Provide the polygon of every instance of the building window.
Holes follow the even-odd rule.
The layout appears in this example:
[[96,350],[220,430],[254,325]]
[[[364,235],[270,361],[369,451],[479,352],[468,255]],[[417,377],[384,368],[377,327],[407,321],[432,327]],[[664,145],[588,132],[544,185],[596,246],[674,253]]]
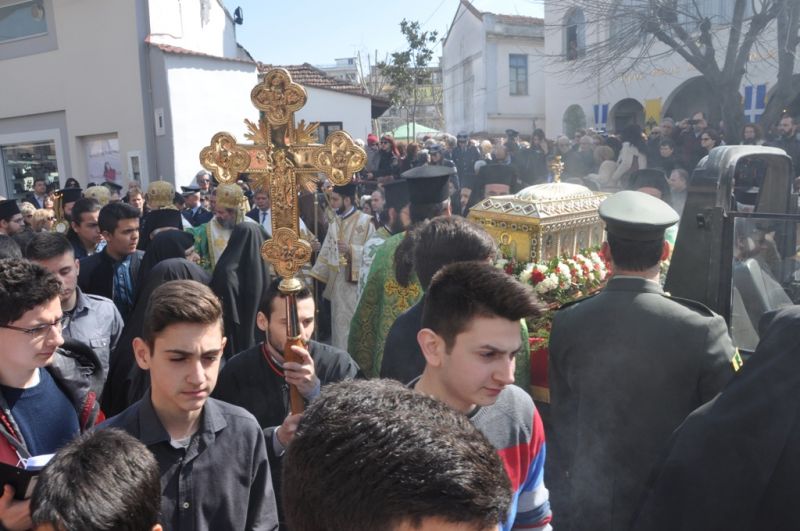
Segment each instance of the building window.
[[40,0],[34,1],[27,1],[0,7],[0,43],[12,42],[17,40],[40,36],[47,34],[47,22],[45,16],[44,6]]
[[571,10],[565,21],[565,56],[567,60],[575,60],[584,55],[586,46],[585,39],[585,18],[582,10],[578,8]]
[[343,122],[320,122],[318,127],[319,143],[324,143],[327,136],[331,133],[335,131],[339,131],[343,129]]
[[56,158],[56,146],[54,141],[43,141],[27,142],[0,146],[0,159],[2,159],[3,172],[7,180],[8,195],[13,198],[20,198],[33,189],[34,178],[42,176],[47,179],[48,184],[54,183],[58,187],[59,179],[58,165]]
[[509,61],[510,74],[509,83],[509,95],[528,95],[528,56],[523,54],[509,54]]

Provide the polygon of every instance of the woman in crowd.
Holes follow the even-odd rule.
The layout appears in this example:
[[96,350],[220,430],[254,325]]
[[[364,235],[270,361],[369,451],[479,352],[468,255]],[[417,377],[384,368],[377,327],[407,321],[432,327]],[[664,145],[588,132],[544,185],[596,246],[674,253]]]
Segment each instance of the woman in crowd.
[[593,154],[594,160],[598,168],[596,173],[592,173],[586,176],[586,180],[593,181],[601,188],[605,188],[610,186],[611,179],[617,168],[617,164],[614,158],[614,150],[610,147],[606,145],[600,145],[594,148]]
[[764,145],[764,136],[762,128],[758,124],[754,124],[745,124],[741,133],[741,144],[746,145]]
[[720,134],[715,130],[710,128],[706,128],[701,135],[700,139],[701,147],[705,150],[703,154],[706,154],[712,150],[713,148],[721,145],[721,139]]
[[33,212],[31,227],[34,232],[48,232],[52,231],[53,225],[56,219],[54,211],[51,209],[38,209]]
[[415,142],[410,142],[406,147],[405,156],[402,157],[399,164],[398,174],[401,174],[415,166],[414,165],[414,162],[419,152],[420,148],[419,144]]
[[647,169],[647,164],[646,145],[643,138],[641,127],[637,124],[630,124],[622,130],[620,137],[622,144],[619,156],[617,168],[612,176],[610,183],[610,187],[619,188],[626,188],[628,184],[629,176],[636,171],[640,169]]
[[80,188],[80,185],[78,181],[74,178],[70,177],[65,182],[64,188]]
[[487,164],[492,160],[492,154],[494,147],[490,140],[484,140],[480,142],[479,147],[481,158],[474,162],[474,171],[477,177],[479,173],[481,168]]
[[24,230],[28,230],[32,229],[33,221],[33,215],[37,209],[32,203],[26,201],[19,204],[19,209],[23,217]]
[[379,183],[392,181],[398,173],[400,156],[392,136],[384,135],[380,141],[380,157],[377,169],[373,175]]

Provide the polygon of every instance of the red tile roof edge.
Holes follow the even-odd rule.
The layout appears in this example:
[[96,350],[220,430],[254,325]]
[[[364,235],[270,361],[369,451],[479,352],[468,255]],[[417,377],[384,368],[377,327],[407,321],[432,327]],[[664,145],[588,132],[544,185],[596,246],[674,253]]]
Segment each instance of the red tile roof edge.
[[177,46],[162,43],[152,42],[150,35],[144,38],[144,42],[151,46],[155,47],[166,53],[181,55],[187,55],[240,63],[247,64],[256,65],[256,61],[241,58],[237,58],[218,56],[184,48]]
[[261,75],[271,68],[283,68],[290,72],[293,80],[299,84],[310,87],[325,89],[358,96],[373,97],[362,87],[334,77],[308,63],[304,63],[300,65],[273,65],[258,62],[258,70]]

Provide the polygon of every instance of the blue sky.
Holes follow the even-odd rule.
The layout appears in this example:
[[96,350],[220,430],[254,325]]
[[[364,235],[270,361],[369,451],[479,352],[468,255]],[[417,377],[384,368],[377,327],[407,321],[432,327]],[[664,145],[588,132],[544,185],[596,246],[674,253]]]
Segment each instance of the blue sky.
[[[321,0],[223,0],[224,5],[232,12],[239,5],[244,11],[244,24],[236,28],[238,41],[260,62],[275,64],[333,64],[336,58],[354,57],[360,51],[366,68],[366,56],[374,57],[376,49],[380,60],[388,53],[404,49],[405,41],[400,32],[399,23],[403,18],[420,22],[425,30],[437,30],[442,38],[446,32],[459,4],[459,0],[409,0],[374,2],[343,0],[335,1]],[[543,0],[473,0],[473,4],[481,11],[543,17]]]

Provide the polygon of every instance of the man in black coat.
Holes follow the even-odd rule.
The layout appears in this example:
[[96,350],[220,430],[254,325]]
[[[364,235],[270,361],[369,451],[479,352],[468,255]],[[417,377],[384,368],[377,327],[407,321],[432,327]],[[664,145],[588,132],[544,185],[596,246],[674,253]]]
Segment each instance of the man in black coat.
[[767,144],[770,146],[784,149],[788,156],[792,158],[794,175],[800,177],[800,141],[797,140],[797,130],[795,122],[792,116],[786,115],[781,118],[778,126],[778,130],[781,135],[774,141]]
[[452,168],[456,168],[456,169],[450,176],[450,181],[449,181],[456,191],[461,188],[460,179],[458,172],[456,165],[452,160],[445,158],[444,147],[440,144],[435,144],[429,148],[430,161],[428,165],[435,166],[440,166]]
[[668,530],[800,530],[800,513],[796,510],[800,495],[800,393],[800,307],[793,306],[764,315],[759,327],[761,339],[754,354],[720,395],[691,414],[675,433],[664,459],[651,478],[651,485],[634,525],[635,530],[649,531]]
[[42,209],[46,207],[44,205],[47,198],[47,179],[43,176],[35,176],[33,184],[33,190],[27,194],[25,196],[23,200],[32,204],[38,209]]
[[469,134],[462,132],[457,135],[457,146],[451,151],[452,160],[457,170],[461,183],[462,188],[468,188],[471,190],[475,188],[474,184],[475,172],[474,166],[477,161],[481,159],[480,150],[469,142]]
[[283,356],[286,339],[286,318],[285,299],[277,289],[282,278],[276,278],[269,287],[257,315],[257,327],[266,333],[265,341],[232,357],[220,373],[213,397],[244,408],[254,415],[264,431],[276,497],[280,509],[280,473],[283,454],[291,442],[302,414],[292,415],[289,410],[289,384],[295,385],[308,403],[319,395],[323,385],[360,376],[360,369],[347,352],[312,340],[315,324],[315,303],[310,291],[306,287],[296,295],[298,318],[302,337],[308,347],[293,347],[294,352],[302,357],[303,363],[286,362]]
[[549,374],[552,428],[548,439],[548,483],[555,514],[562,514],[562,526],[568,529],[621,530],[629,527],[650,471],[665,448],[671,434],[692,411],[715,396],[734,374],[734,351],[724,319],[698,302],[670,297],[662,291],[659,281],[659,263],[669,254],[663,231],[678,221],[678,216],[664,201],[637,191],[622,191],[601,202],[599,214],[606,223],[608,241],[602,245],[604,254],[611,257],[613,276],[600,293],[563,307],[555,316],[549,346]]
[[99,227],[107,243],[104,249],[82,260],[78,281],[79,286],[83,292],[102,296],[113,300],[124,320],[126,320],[132,309],[137,287],[138,272],[143,252],[138,250],[140,210],[125,203],[109,203],[101,209],[98,218]]

